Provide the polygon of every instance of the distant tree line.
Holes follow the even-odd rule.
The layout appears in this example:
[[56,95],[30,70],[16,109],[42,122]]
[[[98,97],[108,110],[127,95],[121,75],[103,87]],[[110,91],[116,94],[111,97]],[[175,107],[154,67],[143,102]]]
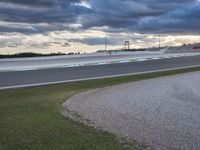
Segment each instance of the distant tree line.
[[136,49],[128,49],[130,50],[126,49],[114,50],[99,50],[96,52],[114,52],[127,51],[145,51],[147,49],[143,48],[140,48]]
[[57,56],[68,55],[72,55],[79,54],[81,53],[76,53],[72,52],[67,54],[65,53],[57,52],[59,53],[52,53],[46,54],[36,53],[29,52],[25,53],[21,53],[13,54],[4,55],[0,55],[0,58],[15,58],[30,57],[37,57],[52,56]]
[[147,49],[141,48],[137,49],[128,49],[123,51],[145,51]]

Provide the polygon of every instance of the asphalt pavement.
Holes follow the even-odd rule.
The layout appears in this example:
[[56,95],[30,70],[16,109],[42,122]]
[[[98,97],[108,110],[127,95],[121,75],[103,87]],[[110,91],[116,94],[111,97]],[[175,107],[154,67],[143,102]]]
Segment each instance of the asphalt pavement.
[[17,71],[22,71],[43,69],[58,68],[74,67],[81,66],[85,66],[98,65],[107,64],[120,63],[129,62],[144,61],[152,59],[160,59],[167,58],[180,57],[189,56],[200,55],[200,53],[173,53],[153,52],[126,52],[126,53],[119,55],[121,54],[104,55],[91,54],[91,55],[87,54],[83,55],[69,55],[59,56],[43,57],[23,58],[16,58],[0,59],[0,72]]
[[110,76],[118,76],[127,74],[131,74],[143,72],[162,70],[169,69],[184,67],[195,66],[200,65],[200,55],[196,55],[198,56],[181,57],[155,60],[151,60],[138,62],[133,62],[114,64],[109,64],[93,66],[70,67],[62,68],[46,69],[42,69],[27,71],[18,71],[0,72],[0,89],[4,89],[22,87],[42,85],[60,83],[65,82],[69,82],[81,80],[86,80],[91,79],[102,78]]

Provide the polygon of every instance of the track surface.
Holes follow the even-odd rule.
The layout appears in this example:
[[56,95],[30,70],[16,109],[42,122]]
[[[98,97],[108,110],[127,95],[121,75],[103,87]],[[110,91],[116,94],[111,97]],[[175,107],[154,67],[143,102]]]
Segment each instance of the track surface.
[[0,89],[23,87],[44,84],[49,84],[63,81],[65,82],[88,79],[89,78],[101,78],[107,76],[119,75],[136,73],[160,70],[177,68],[182,67],[193,66],[200,65],[200,55],[195,56],[164,59],[156,60],[152,60],[140,62],[136,62],[116,64],[112,64],[93,66],[87,66],[67,68],[44,69],[39,70],[27,71],[20,71],[4,72],[0,72]]
[[41,57],[29,58],[20,58],[4,59],[0,59],[0,72],[17,71],[23,71],[43,69],[63,68],[70,67],[86,66],[97,65],[108,64],[119,63],[132,62],[149,60],[156,59],[170,58],[179,57],[189,56],[200,55],[200,53],[171,53],[151,52],[135,52],[130,53],[126,52],[128,53],[122,55],[116,54],[110,55],[92,56],[84,55],[76,56],[72,55],[68,56],[44,57],[40,58]]

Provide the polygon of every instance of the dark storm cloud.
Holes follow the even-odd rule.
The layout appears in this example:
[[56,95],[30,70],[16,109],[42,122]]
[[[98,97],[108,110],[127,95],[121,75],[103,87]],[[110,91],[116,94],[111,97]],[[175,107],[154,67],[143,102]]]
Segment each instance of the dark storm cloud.
[[76,16],[84,10],[83,8],[75,7],[70,4],[77,2],[80,2],[80,0],[29,0],[1,0],[0,11],[0,20],[14,22],[20,22],[43,23],[48,23],[69,22],[73,23],[75,20]]
[[10,3],[17,4],[26,5],[37,6],[41,6],[50,7],[54,5],[55,3],[55,1],[49,0],[1,0],[1,2]]
[[[74,5],[83,1],[79,0],[0,0],[0,21],[19,23],[18,25],[12,26],[0,25],[0,32],[11,32],[34,33],[46,32],[56,30],[71,30],[66,26],[69,24],[77,23],[82,25],[82,30],[94,27],[100,27],[107,26],[108,28],[106,31],[110,32],[120,30],[121,32],[125,31],[129,31],[145,33],[153,33],[158,32],[175,33],[179,32],[190,33],[194,33],[199,32],[200,16],[200,3],[196,0],[82,0],[89,4],[92,8],[85,7],[82,5]],[[24,27],[24,25],[19,24],[29,24],[28,28]]]
[[143,33],[168,32],[172,33],[177,32],[188,32],[190,33],[199,31],[198,28],[200,17],[199,19],[199,14],[200,6],[198,0],[116,0],[108,0],[110,1],[104,0],[91,0],[90,3],[94,8],[92,14],[82,14],[79,20],[85,28],[96,26],[100,27],[102,26],[106,26],[110,27],[111,31],[115,28],[119,29],[123,28],[125,32],[126,31],[142,32]]
[[166,14],[156,17],[150,17],[144,18],[139,21],[137,25],[134,25],[135,30],[145,32],[156,33],[154,32],[171,33],[179,33],[188,34],[186,33],[193,34],[199,34],[200,32],[199,28],[200,22],[200,3],[196,3],[198,4],[194,4],[183,6],[179,9],[177,9]]
[[80,0],[1,0],[0,2],[2,2],[6,3],[23,5],[35,7],[53,7],[61,5],[65,5],[65,6],[71,3],[80,2]]
[[[8,26],[0,24],[0,32],[14,32],[31,33],[35,33],[46,32],[54,30],[59,30],[68,29],[67,25],[70,24],[76,23],[76,20],[77,16],[83,12],[87,12],[88,9],[86,7],[82,7],[78,5],[72,5],[81,1],[79,0],[1,0],[0,3],[0,21],[11,23],[9,22],[13,22],[14,26]],[[23,23],[29,24],[29,28],[24,27]],[[45,24],[45,27],[44,25],[40,24]],[[17,25],[15,24],[18,23]]]

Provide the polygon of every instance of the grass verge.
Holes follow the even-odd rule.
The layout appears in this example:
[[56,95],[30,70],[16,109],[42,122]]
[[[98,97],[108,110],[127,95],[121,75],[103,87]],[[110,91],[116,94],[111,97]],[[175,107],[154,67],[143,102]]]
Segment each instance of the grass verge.
[[152,78],[165,76],[194,71],[200,71],[200,66],[191,68],[168,71],[138,75],[95,80],[73,83],[61,84],[38,87],[19,89],[8,90],[0,91],[0,150],[115,150],[134,149],[138,150],[144,148],[144,146],[133,141],[127,145],[111,134],[100,130],[89,127],[64,117],[60,113],[60,107],[63,102],[70,97],[80,92],[94,88],[96,88],[129,82]]

